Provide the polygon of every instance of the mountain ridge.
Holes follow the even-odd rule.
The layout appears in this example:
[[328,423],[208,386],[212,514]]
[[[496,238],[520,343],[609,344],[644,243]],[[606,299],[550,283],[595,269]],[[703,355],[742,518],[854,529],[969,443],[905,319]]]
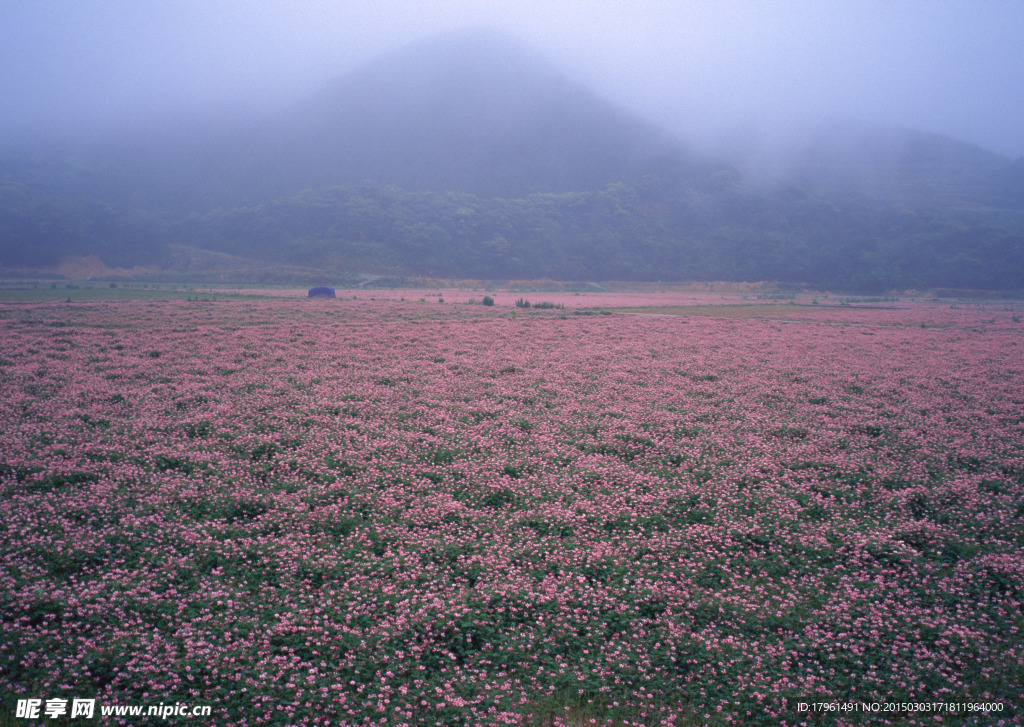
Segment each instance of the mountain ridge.
[[[414,191],[449,190],[492,196],[517,196],[534,192],[580,191],[641,177],[645,173],[669,169],[684,174],[691,163],[683,144],[668,133],[601,98],[559,72],[552,64],[506,36],[478,30],[431,39],[388,54],[338,79],[295,110],[283,126],[297,131],[295,144],[286,145],[287,153],[297,155],[305,169],[319,170],[319,186],[337,182],[352,183],[366,179],[397,184]],[[337,170],[333,177],[321,168],[326,160]]]
[[794,161],[795,174],[766,187],[746,182],[734,166],[721,159],[698,156],[662,129],[599,97],[520,44],[477,32],[431,39],[385,55],[341,77],[290,110],[230,127],[141,133],[85,148],[0,165],[0,266],[47,265],[69,256],[97,255],[112,268],[146,264],[177,270],[176,244],[251,258],[262,265],[298,263],[320,269],[479,277],[559,277],[569,279],[772,279],[858,287],[1005,286],[1024,270],[1020,241],[1024,225],[1024,164],[939,135],[851,123],[820,127]]
[[1014,163],[1003,155],[946,135],[877,123],[839,119],[829,119],[819,124],[801,151],[793,170],[793,181],[830,195],[857,193],[886,197],[906,203],[957,204],[968,206],[1019,203],[1021,199],[1006,199],[1005,194]]

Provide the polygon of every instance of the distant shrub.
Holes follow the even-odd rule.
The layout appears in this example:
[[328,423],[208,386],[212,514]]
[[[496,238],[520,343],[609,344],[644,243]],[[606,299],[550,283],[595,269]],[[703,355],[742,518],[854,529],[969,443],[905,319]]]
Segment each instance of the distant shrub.
[[548,301],[543,301],[538,303],[534,303],[532,306],[533,308],[542,309],[564,309],[564,305]]
[[494,300],[491,296],[485,295],[482,300],[482,305],[487,306],[494,306]]
[[523,298],[520,298],[515,301],[515,306],[518,308],[531,308],[531,303]]

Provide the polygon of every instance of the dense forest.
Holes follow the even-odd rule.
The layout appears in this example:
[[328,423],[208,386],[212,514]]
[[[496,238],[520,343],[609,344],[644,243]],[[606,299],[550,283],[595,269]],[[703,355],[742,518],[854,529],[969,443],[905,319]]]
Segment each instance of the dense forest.
[[733,185],[725,172],[703,187],[666,185],[654,176],[633,184],[613,184],[600,191],[535,194],[515,199],[481,198],[465,193],[408,192],[393,186],[365,184],[310,191],[265,205],[213,212],[186,225],[184,237],[206,248],[239,255],[255,253],[265,258],[324,269],[412,273],[407,261],[416,260],[415,272],[432,275],[478,278],[546,278],[568,280],[772,280],[860,290],[941,286],[1010,289],[1024,281],[1019,231],[982,216],[953,215],[850,201],[843,206],[790,189],[769,193],[747,191]]
[[428,44],[370,65],[284,115],[245,125],[115,138],[69,150],[57,147],[0,153],[0,267],[11,273],[45,270],[70,257],[97,256],[109,267],[135,268],[138,275],[194,277],[210,273],[182,248],[234,258],[233,275],[245,279],[245,265],[280,266],[328,278],[359,273],[489,279],[775,281],[839,290],[876,291],[944,287],[1018,291],[1024,278],[1024,165],[961,142],[924,133],[854,124],[825,124],[803,146],[787,173],[771,180],[748,181],[730,159],[699,157],[662,132],[599,99],[512,46],[466,38],[457,43]]
[[262,204],[215,210],[181,219],[125,213],[100,205],[36,196],[10,182],[0,190],[0,236],[30,242],[4,250],[6,267],[44,266],[84,253],[99,255],[108,265],[172,267],[171,245],[179,243],[250,259],[335,273],[421,274],[447,277],[585,280],[774,280],[836,289],[871,290],[948,287],[1014,290],[1024,278],[1022,220],[989,212],[924,211],[851,198],[840,204],[790,187],[770,192],[745,190],[725,171],[702,186],[672,185],[652,176],[635,183],[610,184],[600,191],[537,193],[518,198],[486,198],[463,192],[410,192],[395,186],[367,183],[310,190]]

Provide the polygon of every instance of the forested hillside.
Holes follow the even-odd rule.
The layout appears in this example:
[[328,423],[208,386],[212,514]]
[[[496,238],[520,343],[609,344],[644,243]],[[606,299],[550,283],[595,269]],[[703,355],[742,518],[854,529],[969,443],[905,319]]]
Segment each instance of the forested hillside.
[[357,272],[484,278],[548,278],[568,280],[769,280],[853,291],[945,287],[1016,290],[1024,279],[1024,164],[939,135],[850,123],[824,124],[799,147],[788,171],[770,183],[751,183],[729,162],[696,154],[664,132],[595,96],[509,41],[472,35],[417,45],[350,74],[293,109],[243,124],[136,131],[86,144],[5,150],[0,156],[0,266],[10,272],[39,271],[72,257],[97,256],[113,268],[140,266],[139,274],[197,276],[205,271],[173,252],[183,247],[231,255],[253,264],[306,268],[336,277]]
[[186,225],[186,236],[208,249],[330,270],[360,270],[480,278],[547,278],[569,280],[773,280],[843,289],[874,290],[939,287],[1015,289],[1024,278],[1020,227],[987,214],[919,211],[854,199],[839,204],[789,188],[772,192],[752,191],[731,184],[725,172],[701,186],[671,185],[651,176],[635,184],[612,184],[599,191],[535,194],[520,198],[483,198],[465,193],[409,192],[393,186],[365,184],[310,191],[268,204],[213,212]]

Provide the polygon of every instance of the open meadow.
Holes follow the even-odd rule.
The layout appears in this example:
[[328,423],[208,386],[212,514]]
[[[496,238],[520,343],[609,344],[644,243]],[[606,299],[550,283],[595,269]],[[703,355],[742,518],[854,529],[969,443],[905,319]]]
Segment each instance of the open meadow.
[[[0,303],[0,692],[11,725],[18,699],[96,698],[97,704],[210,704],[213,725],[692,725],[1021,724],[1024,716],[1024,333],[1020,307],[897,300],[872,307],[781,304],[694,295],[536,294],[562,308],[515,308],[516,294],[494,294],[496,306],[469,304],[472,292],[340,292],[337,300],[200,298],[179,290],[172,300],[22,300]],[[813,711],[821,703],[859,705],[848,711]]]

